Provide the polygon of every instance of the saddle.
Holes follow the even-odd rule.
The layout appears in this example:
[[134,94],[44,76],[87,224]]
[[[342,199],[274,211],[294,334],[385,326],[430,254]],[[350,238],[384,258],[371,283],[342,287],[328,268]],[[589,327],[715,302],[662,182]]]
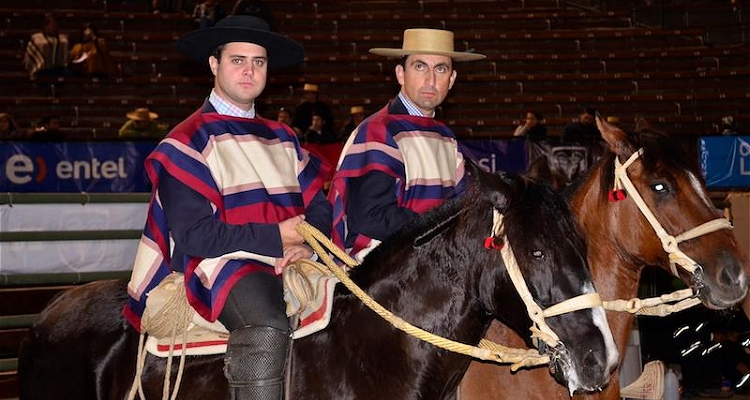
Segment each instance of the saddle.
[[[197,313],[188,303],[182,274],[174,272],[169,275],[155,288],[148,293],[143,320],[143,326],[147,336],[144,348],[150,353],[160,357],[167,357],[181,354],[184,348],[186,355],[200,355],[221,354],[226,352],[229,332],[219,321],[209,322]],[[293,335],[295,339],[309,335],[325,328],[329,324],[335,286],[340,281],[322,265],[311,262],[289,264],[283,271],[284,297],[286,304],[286,313],[292,322]]]

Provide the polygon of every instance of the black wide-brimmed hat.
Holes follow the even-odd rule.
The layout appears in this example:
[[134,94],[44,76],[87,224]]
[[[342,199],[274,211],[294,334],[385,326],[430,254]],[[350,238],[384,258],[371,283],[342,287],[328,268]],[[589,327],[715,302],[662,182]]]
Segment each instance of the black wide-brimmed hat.
[[301,44],[283,35],[271,31],[267,22],[260,18],[248,15],[232,15],[221,20],[213,27],[199,29],[188,33],[181,37],[177,44],[177,49],[194,62],[205,65],[215,49],[220,45],[233,42],[244,42],[257,44],[265,48],[268,55],[268,69],[276,69],[294,65],[301,63],[304,58],[304,51]]

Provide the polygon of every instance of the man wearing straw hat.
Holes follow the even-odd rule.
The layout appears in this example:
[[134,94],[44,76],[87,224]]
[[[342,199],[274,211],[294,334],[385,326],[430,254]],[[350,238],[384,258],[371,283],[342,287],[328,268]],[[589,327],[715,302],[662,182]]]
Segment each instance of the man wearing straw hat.
[[455,82],[457,74],[453,62],[478,60],[486,58],[480,54],[454,51],[454,34],[445,30],[418,28],[404,31],[402,48],[372,48],[369,53],[401,59],[394,71],[401,87],[399,93],[387,106],[364,120],[351,134],[344,147],[328,196],[334,207],[334,230],[331,236],[336,243],[348,249],[355,258],[360,260],[381,241],[420,213],[424,212],[463,191],[465,187],[463,157],[458,148],[455,136],[446,125],[434,119],[436,109],[442,102]]
[[164,137],[167,132],[164,127],[155,122],[159,118],[158,114],[152,112],[147,108],[141,107],[125,114],[128,119],[118,131],[119,138],[126,139],[160,139]]
[[146,168],[154,187],[147,220],[128,289],[130,297],[124,312],[131,324],[140,331],[147,293],[172,271],[183,272],[190,305],[208,321],[220,321],[230,332],[224,370],[228,380],[232,399],[282,399],[284,390],[284,373],[291,335],[289,322],[286,316],[280,272],[288,263],[313,254],[294,227],[304,219],[325,233],[330,230],[331,207],[321,191],[322,185],[320,162],[301,149],[295,134],[288,126],[256,115],[255,100],[265,88],[268,70],[302,63],[304,53],[300,44],[270,31],[266,21],[247,15],[234,15],[221,20],[215,26],[188,33],[179,40],[178,49],[194,61],[209,66],[214,76],[214,89],[200,108],[171,131],[146,160]]
[[327,131],[334,131],[334,119],[330,107],[325,103],[319,99],[319,85],[308,83],[303,84],[303,99],[297,106],[294,114],[291,127],[298,129],[301,132],[305,132],[311,127],[313,114],[317,112],[326,122],[324,128]]

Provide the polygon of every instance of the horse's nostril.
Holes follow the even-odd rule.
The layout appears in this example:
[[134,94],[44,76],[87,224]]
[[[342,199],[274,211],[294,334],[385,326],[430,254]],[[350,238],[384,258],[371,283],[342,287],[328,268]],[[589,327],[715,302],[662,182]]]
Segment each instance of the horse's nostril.
[[738,263],[734,262],[728,262],[725,266],[721,271],[718,279],[721,284],[729,286],[738,283],[738,279],[741,275],[741,269]]

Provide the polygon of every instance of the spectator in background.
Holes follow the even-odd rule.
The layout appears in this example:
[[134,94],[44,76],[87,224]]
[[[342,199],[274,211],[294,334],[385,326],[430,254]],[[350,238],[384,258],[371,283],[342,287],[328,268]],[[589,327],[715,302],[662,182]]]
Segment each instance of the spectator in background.
[[0,113],[0,140],[13,140],[24,139],[26,135],[19,129],[15,121],[11,115],[7,113]]
[[363,106],[354,106],[350,108],[350,116],[349,120],[346,125],[342,128],[340,136],[342,138],[347,138],[358,125],[364,120],[365,116],[365,110]]
[[251,15],[265,20],[269,25],[271,31],[275,31],[272,11],[266,2],[261,0],[237,0],[233,7],[231,14],[234,15]]
[[61,130],[60,117],[56,115],[46,115],[36,121],[34,128],[30,135],[29,139],[36,141],[63,141],[67,139],[65,134]]
[[312,116],[313,112],[318,112],[326,122],[325,130],[333,130],[333,118],[332,113],[328,105],[318,99],[319,89],[318,85],[307,83],[303,87],[303,100],[296,108],[293,120],[292,126],[298,128],[301,132],[305,132],[310,128],[312,121]]
[[299,137],[300,131],[296,128],[292,127],[293,113],[291,109],[284,107],[280,107],[277,113],[277,121],[286,125],[292,128]]
[[161,139],[166,135],[167,131],[166,127],[155,122],[158,118],[158,114],[152,112],[147,108],[138,108],[133,111],[127,113],[126,116],[128,119],[119,130],[118,136],[122,139]]
[[79,42],[74,45],[70,52],[71,65],[71,71],[80,75],[101,76],[106,76],[110,75],[113,69],[113,62],[108,50],[105,38],[99,37],[97,29],[90,23],[86,23],[81,30]]
[[579,116],[578,120],[564,127],[564,140],[568,142],[591,141],[597,140],[602,136],[596,124],[596,116],[597,112],[595,109],[588,107],[583,110]]
[[518,126],[513,135],[517,137],[524,136],[533,140],[541,140],[546,138],[547,134],[547,130],[543,123],[543,118],[541,114],[535,111],[530,110],[525,113],[525,119],[524,123]]
[[195,5],[192,16],[199,28],[205,28],[214,26],[216,22],[224,18],[226,14],[221,4],[216,0],[206,0]]
[[31,78],[34,79],[39,76],[58,76],[65,75],[67,71],[69,48],[68,36],[60,33],[58,24],[56,18],[50,15],[45,18],[43,31],[32,34],[25,51],[23,63]]
[[337,136],[333,130],[329,129],[324,116],[318,111],[313,111],[312,118],[310,126],[303,136],[303,140],[308,143],[314,143],[327,144],[337,142]]
[[718,130],[721,135],[738,135],[740,134],[737,129],[735,125],[734,118],[731,116],[724,116],[721,120],[721,124]]
[[183,0],[152,0],[152,10],[155,15],[162,12],[168,13],[175,12],[183,12],[185,8],[184,7]]

